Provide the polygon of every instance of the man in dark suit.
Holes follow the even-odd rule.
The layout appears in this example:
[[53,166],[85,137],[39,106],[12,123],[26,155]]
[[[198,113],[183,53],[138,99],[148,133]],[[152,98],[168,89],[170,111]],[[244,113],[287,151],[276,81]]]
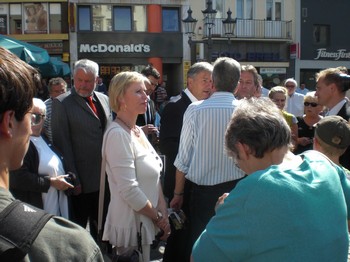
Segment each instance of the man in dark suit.
[[90,232],[95,239],[97,238],[97,223],[98,205],[101,162],[101,150],[104,131],[108,120],[111,119],[108,97],[101,93],[94,91],[97,81],[99,68],[97,63],[86,59],[76,61],[73,77],[74,77],[74,86],[70,92],[61,95],[53,100],[52,117],[52,132],[54,144],[62,153],[67,161],[67,167],[77,175],[77,185],[74,189],[74,196],[72,196],[72,209],[73,221],[85,228],[89,220]]
[[[195,101],[206,99],[210,96],[213,90],[211,74],[213,69],[212,65],[206,62],[200,62],[191,66],[187,75],[187,86],[188,88],[183,91],[180,99],[175,102],[171,102],[166,105],[162,114],[160,134],[160,147],[161,151],[166,157],[166,168],[164,180],[164,195],[170,200],[172,199],[175,186],[175,175],[176,169],[173,164],[177,154],[178,150],[183,119],[183,116],[188,106]],[[188,228],[184,230],[178,230],[172,229],[172,234],[168,239],[163,259],[164,262],[173,261],[189,261],[191,249],[187,244],[187,236]],[[187,200],[188,188],[185,186],[183,211],[188,215],[188,205],[186,205]]]
[[155,104],[151,97],[159,83],[160,75],[158,71],[151,65],[146,66],[141,72],[146,78],[145,84],[146,88],[146,93],[148,97],[148,104],[146,112],[144,114],[140,114],[137,119],[136,124],[141,127],[144,132],[148,137],[151,142],[154,142],[154,135],[158,132],[158,128],[154,126],[155,122],[156,114],[156,109]]
[[[316,79],[317,83],[316,88],[316,95],[318,98],[318,103],[324,106],[326,106],[329,111],[327,112],[326,116],[338,115],[348,121],[349,119],[349,103],[346,97],[346,93],[350,88],[350,76],[344,73],[337,68],[330,68],[323,70],[316,74]],[[346,168],[350,170],[350,146],[340,158],[340,164]]]

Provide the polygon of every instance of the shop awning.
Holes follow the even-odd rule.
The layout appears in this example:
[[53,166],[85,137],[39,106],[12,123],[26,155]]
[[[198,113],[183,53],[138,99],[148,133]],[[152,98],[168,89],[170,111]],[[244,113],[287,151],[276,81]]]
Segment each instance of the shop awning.
[[51,77],[64,76],[69,74],[70,72],[69,66],[55,58],[51,58],[46,50],[37,46],[30,44],[26,42],[17,40],[10,37],[6,36],[0,34],[0,46],[5,48],[35,68],[39,71],[43,78]]

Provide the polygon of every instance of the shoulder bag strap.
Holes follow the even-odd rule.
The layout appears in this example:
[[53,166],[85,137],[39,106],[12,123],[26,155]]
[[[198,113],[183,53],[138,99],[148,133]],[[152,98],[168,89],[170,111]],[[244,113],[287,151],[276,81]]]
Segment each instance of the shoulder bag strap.
[[29,251],[33,242],[34,242],[40,232],[53,215],[49,214],[42,210],[17,200],[15,200],[3,210],[0,214],[0,261],[18,261],[23,259]]
[[[99,199],[98,218],[98,234],[102,237],[103,232],[102,231],[103,216],[104,202],[105,191],[106,171],[106,166],[105,147],[105,143],[106,139],[103,141],[102,150],[102,160],[101,165],[100,182]],[[115,127],[111,128],[110,128],[105,135],[106,138],[109,134],[111,130],[115,129]]]

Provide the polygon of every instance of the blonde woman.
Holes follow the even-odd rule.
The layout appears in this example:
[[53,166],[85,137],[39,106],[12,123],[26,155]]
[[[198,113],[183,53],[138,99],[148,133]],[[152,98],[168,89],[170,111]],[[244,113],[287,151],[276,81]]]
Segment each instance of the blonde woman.
[[296,117],[292,114],[289,113],[285,111],[286,101],[288,96],[288,92],[286,88],[282,86],[276,86],[272,88],[271,89],[269,93],[269,97],[277,106],[281,111],[283,116],[291,129],[292,137],[292,141],[295,149],[297,143],[296,141],[298,137],[298,124],[297,126],[298,121]]
[[122,72],[112,78],[109,88],[109,99],[111,108],[117,115],[115,119],[108,127],[104,136],[103,154],[106,160],[106,169],[111,195],[103,236],[103,240],[109,241],[116,249],[118,255],[127,254],[137,247],[137,233],[141,226],[138,222],[142,222],[141,231],[142,238],[143,262],[150,260],[150,247],[159,229],[164,231],[162,239],[166,239],[170,232],[167,209],[160,183],[160,172],[162,168],[162,161],[139,126],[135,126],[138,114],[144,114],[147,108],[147,97],[145,84],[146,78],[137,72]]

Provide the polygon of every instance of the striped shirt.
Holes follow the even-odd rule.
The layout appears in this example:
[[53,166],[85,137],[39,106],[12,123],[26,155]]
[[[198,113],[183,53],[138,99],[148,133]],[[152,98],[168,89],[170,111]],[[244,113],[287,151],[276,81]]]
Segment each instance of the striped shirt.
[[230,92],[216,92],[208,99],[192,103],[185,112],[183,121],[183,125],[181,133],[179,150],[174,165],[182,172],[186,174],[187,179],[199,185],[214,185],[238,179],[244,176],[243,171],[236,167],[233,160],[228,157],[224,149],[224,140],[226,129],[234,109],[236,108],[238,102]]
[[53,142],[52,135],[51,125],[51,121],[52,103],[52,98],[48,98],[50,99],[45,100],[46,110],[46,115],[44,123],[43,130],[45,134],[51,143]]

